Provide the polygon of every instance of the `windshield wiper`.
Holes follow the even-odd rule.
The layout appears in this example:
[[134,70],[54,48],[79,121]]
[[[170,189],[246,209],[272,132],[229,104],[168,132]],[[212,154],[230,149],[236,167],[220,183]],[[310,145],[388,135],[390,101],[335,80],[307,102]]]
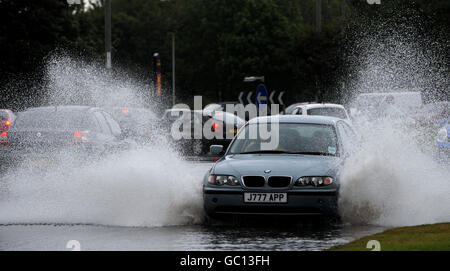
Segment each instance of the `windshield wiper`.
[[332,156],[336,156],[336,154],[333,154],[325,152],[287,152],[285,153],[294,154],[300,154],[311,155],[315,155]]

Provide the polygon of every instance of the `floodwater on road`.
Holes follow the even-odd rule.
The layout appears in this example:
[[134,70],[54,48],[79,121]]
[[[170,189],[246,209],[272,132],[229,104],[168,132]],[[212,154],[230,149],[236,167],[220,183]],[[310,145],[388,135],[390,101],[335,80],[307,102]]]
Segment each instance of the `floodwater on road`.
[[284,227],[229,225],[202,225],[158,227],[147,228],[141,227],[118,227],[87,225],[6,225],[0,226],[0,250],[72,250],[65,247],[70,240],[79,241],[81,250],[145,250],[149,251],[164,250],[172,251],[205,250],[222,250],[226,251],[247,250],[290,250],[294,251],[311,250],[323,250],[364,236],[382,231],[382,227],[340,225],[336,226],[325,226],[309,225],[298,227]]
[[[81,250],[144,250],[151,251],[162,250],[177,251],[200,250],[222,250],[226,251],[247,250],[288,250],[292,251],[315,250],[324,250],[372,234],[380,232],[396,224],[361,223],[372,221],[362,216],[372,209],[345,210],[346,219],[342,224],[331,225],[317,219],[305,218],[298,220],[274,220],[262,218],[257,221],[235,221],[207,223],[203,221],[201,186],[203,176],[213,164],[207,161],[178,161],[171,156],[165,157],[163,153],[149,154],[133,153],[131,156],[123,155],[122,160],[108,160],[104,163],[94,165],[84,170],[57,172],[38,179],[36,175],[31,181],[28,174],[21,174],[5,180],[8,184],[9,191],[3,192],[6,197],[0,198],[0,250],[71,250],[67,243],[72,240],[79,242]],[[354,185],[353,191],[362,191],[367,193],[346,193],[347,200],[362,195],[373,204],[390,200],[384,198],[380,201],[364,187]],[[416,216],[422,224],[430,219],[434,219],[436,215],[430,213],[430,217]],[[66,176],[78,176],[74,181]]]

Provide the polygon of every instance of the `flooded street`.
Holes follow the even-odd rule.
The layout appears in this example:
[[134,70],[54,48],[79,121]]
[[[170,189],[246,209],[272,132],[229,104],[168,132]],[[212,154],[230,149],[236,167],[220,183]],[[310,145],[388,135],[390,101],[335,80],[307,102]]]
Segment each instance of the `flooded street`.
[[118,227],[83,225],[11,225],[7,226],[0,226],[0,250],[71,250],[65,247],[69,240],[77,240],[80,244],[80,250],[143,250],[147,251],[166,250],[170,251],[205,250],[235,251],[240,250],[282,250],[299,251],[324,250],[336,245],[342,244],[360,237],[382,231],[382,227],[360,226],[351,226],[347,225],[322,227],[318,229],[307,227],[303,228],[293,227],[248,227],[236,225],[229,227],[196,225],[190,226],[180,226],[145,228],[135,227]]

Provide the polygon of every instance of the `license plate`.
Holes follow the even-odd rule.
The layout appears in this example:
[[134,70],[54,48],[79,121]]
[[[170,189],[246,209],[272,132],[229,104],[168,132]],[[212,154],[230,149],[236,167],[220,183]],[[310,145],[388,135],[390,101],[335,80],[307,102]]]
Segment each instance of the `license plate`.
[[287,203],[287,193],[244,193],[244,202],[247,203]]

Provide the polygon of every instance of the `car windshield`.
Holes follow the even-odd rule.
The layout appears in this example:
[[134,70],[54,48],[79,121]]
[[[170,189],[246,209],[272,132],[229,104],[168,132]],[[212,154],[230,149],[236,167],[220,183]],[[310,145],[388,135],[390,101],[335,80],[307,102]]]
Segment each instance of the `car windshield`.
[[338,156],[338,145],[335,130],[332,125],[291,123],[280,123],[276,126],[272,125],[250,124],[240,131],[233,143],[228,154],[272,153],[283,153],[302,154],[321,155]]
[[19,113],[16,120],[11,128],[13,130],[74,130],[81,130],[92,129],[92,122],[89,121],[90,119],[88,114],[84,112],[74,111],[28,111]]
[[310,115],[328,116],[335,117],[343,119],[345,119],[348,117],[347,116],[344,109],[335,107],[325,107],[323,108],[316,108],[308,109],[307,114]]

